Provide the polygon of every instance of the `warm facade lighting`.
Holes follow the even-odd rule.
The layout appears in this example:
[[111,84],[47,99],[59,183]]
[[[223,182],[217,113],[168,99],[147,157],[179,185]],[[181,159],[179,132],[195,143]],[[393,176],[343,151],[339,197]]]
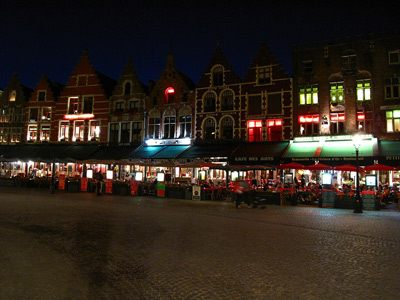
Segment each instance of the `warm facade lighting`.
[[69,115],[64,115],[63,119],[68,120],[87,119],[91,119],[95,117],[94,114],[67,114]]

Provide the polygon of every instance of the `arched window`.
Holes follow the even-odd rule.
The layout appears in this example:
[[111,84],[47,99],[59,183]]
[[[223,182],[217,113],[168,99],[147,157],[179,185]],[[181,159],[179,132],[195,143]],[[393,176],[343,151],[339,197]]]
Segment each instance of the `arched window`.
[[148,137],[151,138],[157,139],[160,138],[160,124],[161,126],[160,112],[156,110],[155,110],[151,112],[150,111],[149,118]]
[[191,107],[185,107],[181,108],[179,112],[179,138],[190,137],[191,137],[192,123],[192,112],[190,108]]
[[216,125],[214,119],[210,118],[207,118],[204,124],[204,139],[207,140],[215,139],[216,137]]
[[203,108],[204,106],[204,112],[215,112],[216,110],[216,94],[213,92],[207,92],[204,97],[204,103]]
[[130,95],[131,93],[131,84],[130,82],[126,82],[124,88],[124,95]]
[[163,123],[164,127],[163,138],[166,139],[170,139],[175,138],[176,118],[175,113],[173,110],[169,110],[164,113],[164,118]]
[[221,111],[233,110],[234,108],[234,95],[232,91],[230,90],[226,90],[222,92],[221,97]]
[[233,139],[233,122],[232,118],[228,117],[226,117],[222,119],[221,124],[221,139],[225,140],[232,139]]
[[224,82],[223,71],[223,67],[221,66],[217,66],[213,68],[212,73],[212,85],[215,86],[222,86]]

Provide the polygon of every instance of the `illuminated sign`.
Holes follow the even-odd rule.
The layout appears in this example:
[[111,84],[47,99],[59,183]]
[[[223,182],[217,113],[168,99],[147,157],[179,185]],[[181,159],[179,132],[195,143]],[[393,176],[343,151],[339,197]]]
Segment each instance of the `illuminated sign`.
[[190,145],[191,141],[191,139],[189,138],[183,138],[179,139],[150,139],[145,141],[145,142],[148,146],[167,145]]
[[85,119],[91,119],[95,117],[94,114],[66,114],[68,115],[64,115],[63,119],[68,120]]
[[250,120],[252,121],[248,121],[248,128],[262,127],[262,121],[260,120]]
[[305,116],[299,116],[299,123],[308,123],[319,122],[319,116],[317,115],[307,115]]

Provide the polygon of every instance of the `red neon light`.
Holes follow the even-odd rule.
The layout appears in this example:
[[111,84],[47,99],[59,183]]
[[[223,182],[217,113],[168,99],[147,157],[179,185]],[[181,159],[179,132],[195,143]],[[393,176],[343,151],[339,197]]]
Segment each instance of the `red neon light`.
[[337,115],[335,116],[331,116],[331,121],[343,121],[345,120],[345,116],[343,115]]
[[275,122],[273,121],[268,121],[268,126],[271,127],[269,126],[274,126]]
[[305,123],[306,121],[305,117],[304,116],[300,116],[299,118],[299,122],[301,123]]
[[253,121],[248,121],[248,126],[249,128],[262,127],[262,121],[260,120],[251,120]]
[[315,116],[317,117],[313,117],[313,122],[319,122],[319,116]]
[[306,116],[299,116],[299,122],[302,123],[308,123],[319,122],[319,116],[308,115]]
[[357,116],[357,120],[365,120],[365,115],[363,114],[358,114]]
[[94,114],[68,114],[70,115],[65,115],[64,114],[63,119],[68,120],[85,119],[91,119],[95,117]]
[[282,124],[282,120],[276,120],[275,123],[276,126],[281,126]]
[[175,88],[169,87],[165,90],[165,94],[173,94],[175,92],[174,89]]

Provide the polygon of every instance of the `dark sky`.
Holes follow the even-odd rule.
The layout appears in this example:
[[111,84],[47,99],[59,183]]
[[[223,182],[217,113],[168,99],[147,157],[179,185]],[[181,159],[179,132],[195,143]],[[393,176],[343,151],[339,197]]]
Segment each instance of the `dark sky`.
[[51,80],[65,84],[83,51],[87,49],[94,67],[99,71],[117,80],[128,58],[132,58],[136,70],[142,82],[148,84],[149,79],[156,80],[166,65],[166,57],[172,46],[176,66],[197,83],[219,41],[224,53],[239,76],[243,77],[262,42],[266,42],[291,76],[291,45],[315,41],[329,40],[374,32],[400,30],[399,4],[389,4],[385,1],[364,2],[344,1],[278,1],[274,2],[249,0],[243,1],[111,1],[17,0],[10,1],[0,0],[0,15],[0,87],[5,88],[14,72],[18,73],[22,84],[34,88],[44,72]]

